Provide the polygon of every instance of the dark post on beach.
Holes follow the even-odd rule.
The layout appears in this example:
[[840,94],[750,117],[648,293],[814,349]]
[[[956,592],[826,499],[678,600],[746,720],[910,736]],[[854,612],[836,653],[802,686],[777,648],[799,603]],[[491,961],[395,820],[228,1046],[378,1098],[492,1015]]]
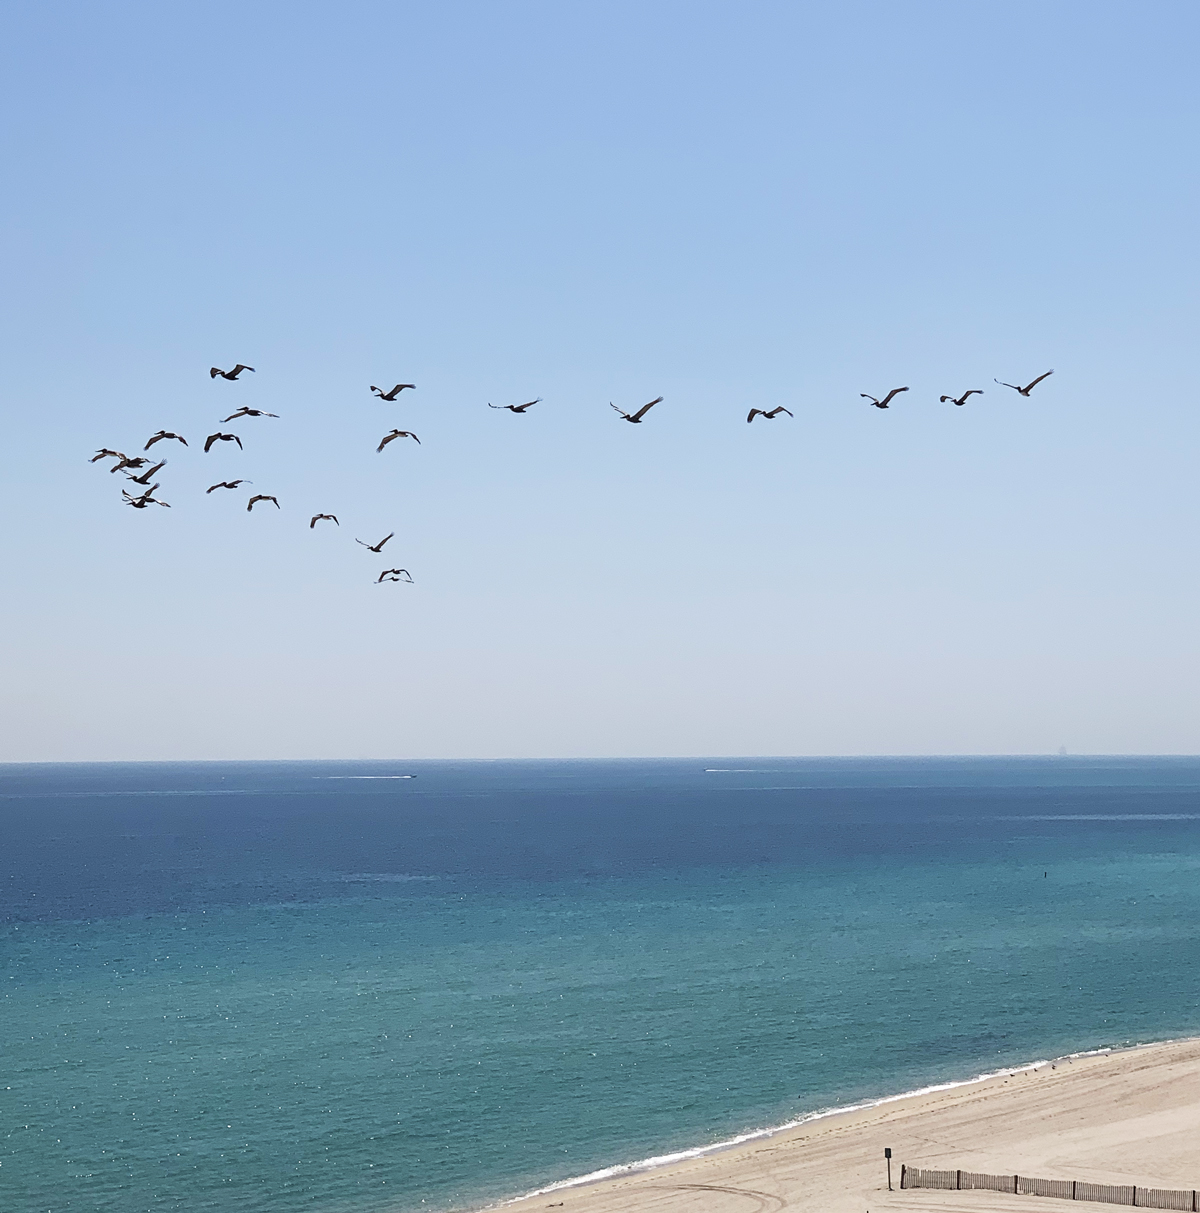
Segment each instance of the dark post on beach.
[[892,1152],[891,1148],[884,1148],[884,1154],[887,1165],[888,1186],[888,1190],[892,1192],[891,1163]]

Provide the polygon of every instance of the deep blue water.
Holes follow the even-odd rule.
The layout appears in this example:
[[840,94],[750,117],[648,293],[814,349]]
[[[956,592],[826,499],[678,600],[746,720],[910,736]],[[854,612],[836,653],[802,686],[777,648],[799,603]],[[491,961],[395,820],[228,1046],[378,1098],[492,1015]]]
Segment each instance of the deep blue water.
[[719,760],[653,762],[140,764],[0,767],[0,1209],[9,1210],[353,1211],[466,1208],[603,1166],[723,1138],[812,1110],[1067,1051],[1200,1032],[1200,759],[806,760]]

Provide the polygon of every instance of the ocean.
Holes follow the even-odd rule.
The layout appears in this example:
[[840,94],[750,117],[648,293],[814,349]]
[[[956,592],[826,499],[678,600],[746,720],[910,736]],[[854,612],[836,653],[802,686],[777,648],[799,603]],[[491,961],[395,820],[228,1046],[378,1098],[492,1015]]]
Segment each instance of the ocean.
[[1200,1032],[1200,759],[736,759],[566,762],[352,762],[0,766],[0,1208],[7,1213],[199,1210],[338,1213],[470,1209],[596,1169],[701,1146],[818,1111],[1069,1052]]

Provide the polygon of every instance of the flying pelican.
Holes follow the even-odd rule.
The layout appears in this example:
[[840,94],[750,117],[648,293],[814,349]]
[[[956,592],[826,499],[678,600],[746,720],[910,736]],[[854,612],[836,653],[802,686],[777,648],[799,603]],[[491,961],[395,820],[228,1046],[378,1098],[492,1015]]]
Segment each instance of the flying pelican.
[[106,457],[113,457],[119,460],[123,460],[127,457],[121,452],[103,448],[98,451],[88,462],[94,463]]
[[239,363],[231,371],[225,371],[215,367],[210,368],[210,377],[215,379],[218,375],[230,381],[237,380],[242,371],[249,371],[254,372],[255,368]]
[[152,504],[170,508],[169,504],[155,499],[152,495],[160,486],[157,482],[144,493],[137,497],[131,496],[126,490],[122,490],[122,494],[126,499],[126,503],[136,509],[143,509]]
[[894,397],[900,393],[908,391],[908,387],[892,389],[881,401],[865,393],[860,393],[860,396],[869,400],[875,408],[885,409],[889,407],[889,403]]
[[143,449],[148,450],[157,442],[163,440],[179,440],[184,446],[188,445],[185,439],[176,433],[160,430],[148,440]]
[[374,545],[367,544],[363,541],[356,539],[356,541],[373,553],[379,554],[386,543],[396,534],[393,532]]
[[507,410],[515,414],[522,414],[533,405],[541,401],[541,397],[537,399],[517,405],[513,405],[495,406],[489,402],[488,407],[501,410]]
[[660,396],[645,405],[632,415],[625,412],[610,402],[610,406],[621,415],[624,420],[631,423],[640,423],[647,412],[655,405],[665,399]]
[[774,419],[781,412],[785,412],[790,418],[795,416],[783,406],[777,406],[773,409],[768,411],[757,408],[752,408],[747,417],[747,423],[751,423],[756,415],[760,415],[768,419]]
[[243,483],[253,483],[250,481],[242,479],[238,479],[233,481],[220,482],[209,487],[206,491],[206,495],[218,489],[236,489]]
[[250,512],[255,504],[260,501],[269,501],[275,504],[278,510],[280,508],[277,500],[274,496],[268,495],[255,495],[250,498],[246,511]]
[[386,580],[392,582],[405,581],[410,584],[413,582],[411,576],[406,569],[400,569],[390,569],[382,571],[376,583],[379,584]]
[[150,463],[150,459],[141,456],[132,458],[122,455],[119,459],[110,469],[110,474],[129,468],[139,469]]
[[233,414],[223,419],[221,423],[227,423],[235,419],[246,417],[268,417],[277,418],[279,415],[243,406]]
[[411,438],[420,445],[420,440],[414,433],[397,429],[393,429],[390,433],[384,436],[377,448],[377,453],[382,452],[385,446],[396,438]]
[[159,471],[168,461],[164,460],[147,469],[139,476],[134,476],[126,472],[126,476],[134,483],[145,486],[149,485],[153,475]]
[[321,520],[332,520],[340,527],[337,517],[331,514],[319,514],[312,517],[310,521],[310,529],[314,529],[317,522]]
[[1050,375],[1054,373],[1053,369],[1041,375],[1024,387],[1017,385],[1006,383],[997,379],[994,381],[1003,386],[1007,386],[1015,390],[1024,397],[1029,397],[1030,393],[1035,386]]
[[975,394],[984,394],[982,390],[978,389],[973,389],[965,392],[959,399],[949,395],[943,395],[939,398],[941,402],[951,402],[958,406],[964,405],[969,396]]
[[378,396],[382,400],[390,402],[395,401],[399,393],[405,389],[415,389],[416,384],[397,384],[387,392],[372,384],[369,390]]
[[238,436],[233,434],[215,433],[207,437],[204,448],[204,452],[208,453],[213,444],[218,441],[235,441],[238,445],[240,449],[244,449]]

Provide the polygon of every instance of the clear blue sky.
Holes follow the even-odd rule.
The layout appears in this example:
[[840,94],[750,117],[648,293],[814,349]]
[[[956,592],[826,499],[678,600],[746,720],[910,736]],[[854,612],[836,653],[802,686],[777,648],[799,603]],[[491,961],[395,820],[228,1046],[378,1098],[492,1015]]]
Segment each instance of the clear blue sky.
[[[1197,114],[1199,10],[1186,3],[639,3],[11,4],[1,20],[4,409],[1,759],[939,753],[1196,752],[1198,675]],[[192,446],[164,443],[163,511],[122,507],[117,477],[86,461],[101,445],[131,450],[160,427],[184,432]],[[218,419],[244,403],[282,416],[239,424],[246,450],[199,451]],[[278,513],[203,488],[233,475],[280,499]],[[610,408],[666,399],[636,428]],[[991,380],[1023,381],[1056,369],[1027,401]],[[403,380],[419,386],[389,406],[366,389]],[[779,404],[796,415],[746,426],[747,408]],[[393,562],[412,570],[415,586],[371,584]],[[353,543],[397,531],[384,563]],[[234,384],[206,373],[240,360],[258,368]],[[910,386],[886,413],[858,397]],[[522,418],[485,405],[544,397]],[[373,451],[393,424],[421,437]],[[937,396],[986,387],[961,410]],[[318,509],[343,525],[309,532]]]

